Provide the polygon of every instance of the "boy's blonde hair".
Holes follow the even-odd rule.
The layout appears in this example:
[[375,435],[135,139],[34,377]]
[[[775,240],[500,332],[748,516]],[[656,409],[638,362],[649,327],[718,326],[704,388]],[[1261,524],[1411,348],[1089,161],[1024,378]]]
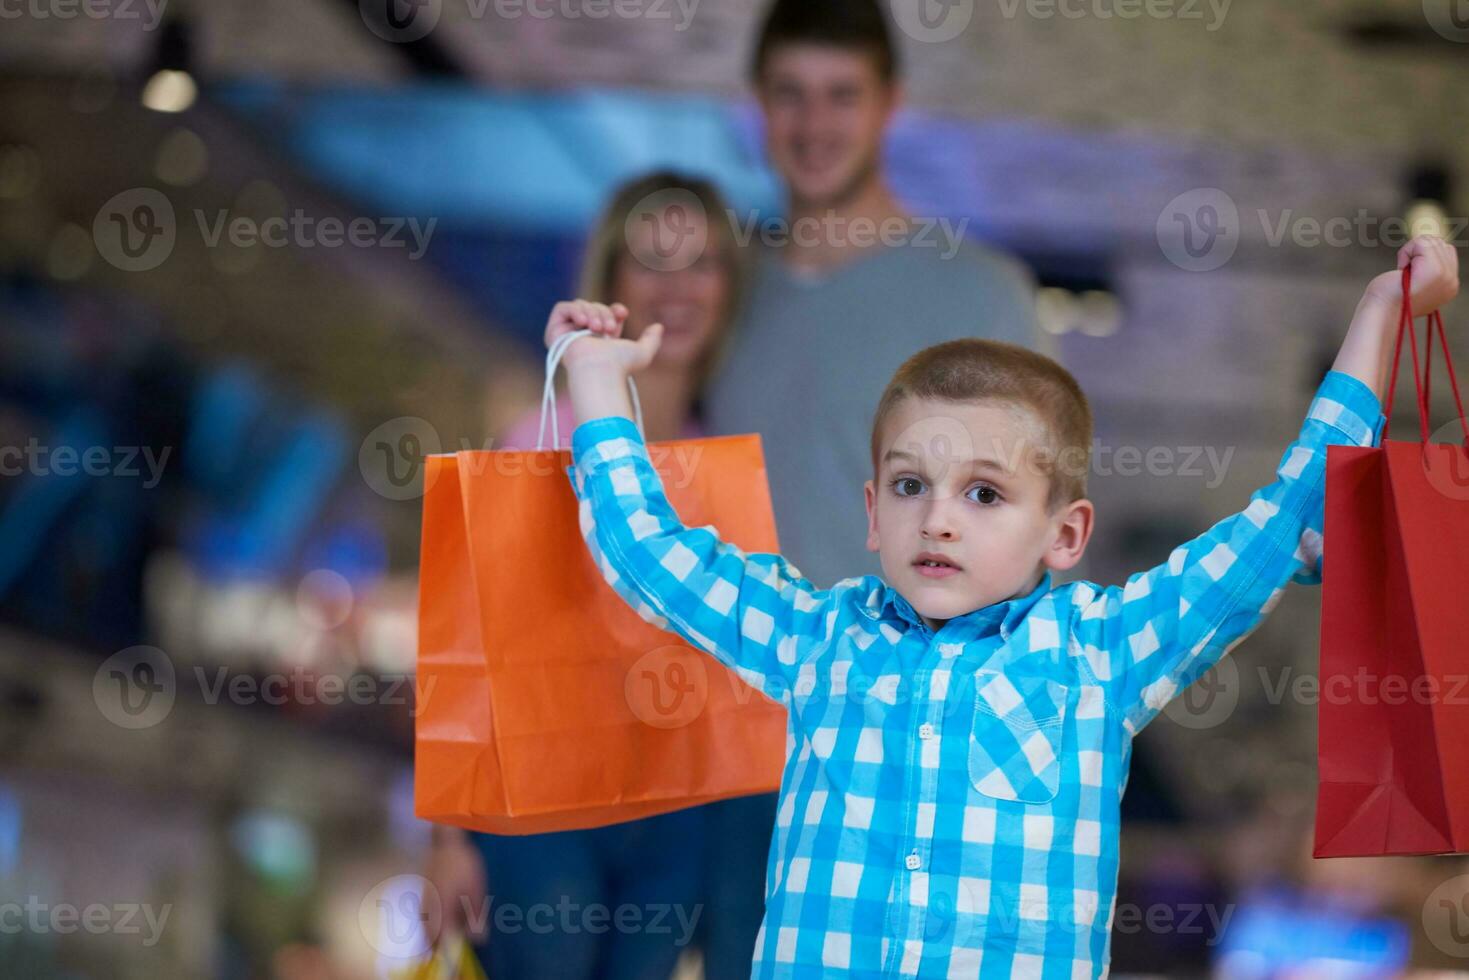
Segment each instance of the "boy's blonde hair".
[[1021,346],[989,339],[967,338],[934,345],[913,355],[899,367],[880,399],[873,422],[871,441],[873,468],[877,473],[884,423],[904,399],[914,397],[960,402],[996,401],[1028,409],[1043,426],[1045,443],[1032,455],[1049,478],[1048,510],[1053,511],[1085,496],[1093,429],[1092,414],[1085,395],[1072,375],[1054,360]]

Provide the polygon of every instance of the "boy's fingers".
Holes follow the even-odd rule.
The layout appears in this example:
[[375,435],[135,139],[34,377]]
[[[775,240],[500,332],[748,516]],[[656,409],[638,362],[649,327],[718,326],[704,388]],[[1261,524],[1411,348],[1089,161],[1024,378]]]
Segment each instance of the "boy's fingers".
[[602,303],[587,303],[588,321],[588,325],[594,332],[601,333],[604,329],[605,320]]
[[660,323],[654,323],[644,330],[638,339],[637,343],[651,362],[652,357],[656,354],[660,343],[664,325]]
[[1419,239],[1415,238],[1407,242],[1399,249],[1398,254],[1397,268],[1400,270],[1408,266],[1417,253],[1417,247]]

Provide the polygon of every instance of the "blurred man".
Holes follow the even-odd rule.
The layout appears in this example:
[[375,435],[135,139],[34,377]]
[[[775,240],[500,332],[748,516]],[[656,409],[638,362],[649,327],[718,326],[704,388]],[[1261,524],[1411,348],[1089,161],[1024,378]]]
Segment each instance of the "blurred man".
[[756,276],[724,361],[707,396],[707,422],[716,434],[756,432],[762,435],[782,550],[818,586],[829,586],[839,577],[881,571],[863,545],[866,516],[862,496],[837,489],[861,485],[870,473],[869,411],[898,365],[920,348],[959,337],[989,337],[1046,350],[1033,310],[1033,281],[1021,265],[1002,253],[965,241],[951,216],[911,216],[893,196],[881,166],[884,135],[903,99],[889,23],[877,0],[778,0],[768,13],[756,49],[752,76],[766,124],[767,155],[787,186],[788,204],[784,219],[753,222],[745,215],[731,216],[758,240]]
[[[896,368],[917,350],[950,339],[978,335],[1041,347],[1030,276],[1014,259],[961,239],[949,216],[911,216],[893,196],[881,167],[884,136],[903,99],[888,22],[877,0],[776,0],[761,29],[751,73],[765,118],[768,157],[788,190],[786,215],[770,222],[732,214],[738,230],[757,240],[755,278],[704,401],[705,423],[712,435],[754,432],[762,435],[782,551],[811,581],[824,588],[842,576],[880,572],[877,556],[865,551],[866,515],[863,494],[848,492],[870,476],[870,412]],[[746,980],[761,917],[776,796],[772,794],[716,803],[706,808],[708,905],[721,913],[707,918],[703,944],[707,980]]]

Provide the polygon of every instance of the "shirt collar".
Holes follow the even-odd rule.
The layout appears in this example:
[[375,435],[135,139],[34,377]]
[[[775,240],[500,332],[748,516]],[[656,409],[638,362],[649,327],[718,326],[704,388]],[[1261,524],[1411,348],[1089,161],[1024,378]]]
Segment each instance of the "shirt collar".
[[[954,633],[956,642],[964,642],[980,638],[998,631],[1003,641],[1007,640],[1036,603],[1052,590],[1051,572],[1046,571],[1037,585],[1028,593],[980,608],[949,620],[944,627]],[[870,594],[863,608],[865,613],[872,619],[896,618],[909,625],[925,629],[929,628],[907,599],[886,583],[877,578],[877,584]]]

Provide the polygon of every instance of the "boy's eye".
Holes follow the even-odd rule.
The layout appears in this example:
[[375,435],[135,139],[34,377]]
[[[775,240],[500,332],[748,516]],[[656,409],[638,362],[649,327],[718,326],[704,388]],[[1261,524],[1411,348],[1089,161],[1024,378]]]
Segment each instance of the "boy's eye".
[[911,493],[905,492],[905,486],[912,485],[918,488],[922,487],[922,482],[914,478],[907,478],[901,477],[892,482],[896,491],[899,496],[912,496],[918,492],[917,488]]
[[[984,484],[979,484],[969,489],[965,494],[980,504],[987,506],[994,505],[1000,502],[1001,498],[997,488]],[[918,495],[923,491],[924,485],[921,480],[911,477],[899,477],[891,481],[891,485],[898,496],[903,497],[909,497]]]
[[985,505],[989,505],[999,502],[999,493],[995,488],[985,485],[973,487],[970,492],[977,495],[977,502]]

